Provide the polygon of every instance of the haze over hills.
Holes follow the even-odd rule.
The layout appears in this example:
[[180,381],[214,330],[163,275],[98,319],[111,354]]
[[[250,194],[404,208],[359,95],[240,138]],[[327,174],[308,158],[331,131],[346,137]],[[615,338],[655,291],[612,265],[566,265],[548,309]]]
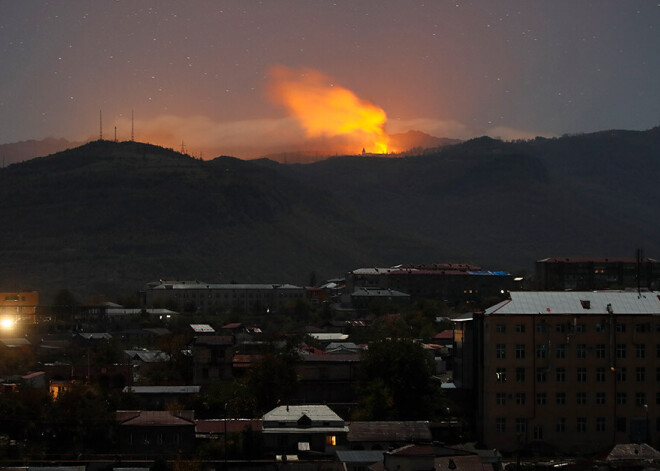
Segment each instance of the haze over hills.
[[134,142],[95,141],[60,153],[9,166],[0,171],[1,252],[0,289],[35,289],[49,295],[64,287],[82,295],[131,293],[150,281],[163,278],[198,279],[210,282],[262,282],[307,284],[312,271],[319,280],[339,276],[356,267],[411,263],[464,262],[497,269],[530,270],[536,259],[552,256],[632,256],[639,246],[652,258],[660,252],[660,223],[657,219],[660,134],[660,127],[643,132],[612,131],[551,139],[511,142],[480,138],[407,157],[344,156],[304,165],[284,165],[268,160],[245,161],[225,156],[207,162],[155,146]]

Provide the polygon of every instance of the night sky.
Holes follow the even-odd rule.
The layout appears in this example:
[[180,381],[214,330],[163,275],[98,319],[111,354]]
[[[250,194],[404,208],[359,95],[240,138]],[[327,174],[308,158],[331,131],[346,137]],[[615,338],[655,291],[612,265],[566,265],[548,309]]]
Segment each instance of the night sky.
[[305,138],[300,122],[267,93],[275,70],[285,69],[292,76],[314,72],[330,87],[342,87],[386,112],[385,132],[392,133],[416,129],[439,137],[466,138],[484,135],[509,139],[615,129],[645,130],[660,124],[660,5],[658,1],[585,1],[579,0],[527,1],[406,1],[402,0],[340,1],[207,1],[203,0],[27,1],[0,0],[0,144],[50,136],[82,141],[99,138],[99,110],[103,112],[103,137],[124,140],[130,139],[131,110],[135,114],[135,139],[178,148],[183,140],[190,152],[204,152],[204,158],[226,153],[249,158],[265,150],[293,148]]

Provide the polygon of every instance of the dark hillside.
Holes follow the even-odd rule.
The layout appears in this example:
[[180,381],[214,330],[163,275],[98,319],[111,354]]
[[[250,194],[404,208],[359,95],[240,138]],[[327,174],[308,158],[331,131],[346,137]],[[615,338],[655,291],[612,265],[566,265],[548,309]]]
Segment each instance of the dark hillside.
[[145,282],[166,277],[211,281],[290,282],[304,284],[313,270],[320,276],[335,276],[352,267],[353,263],[373,264],[384,255],[400,249],[421,259],[421,253],[434,253],[434,244],[421,238],[402,235],[336,204],[328,191],[291,178],[275,168],[269,168],[225,156],[206,163],[160,147],[131,142],[117,143],[104,141],[91,143],[62,153],[11,166],[0,172],[0,215],[4,221],[12,221],[0,229],[3,263],[0,269],[4,289],[37,289],[48,294],[64,287],[86,294],[137,291]]

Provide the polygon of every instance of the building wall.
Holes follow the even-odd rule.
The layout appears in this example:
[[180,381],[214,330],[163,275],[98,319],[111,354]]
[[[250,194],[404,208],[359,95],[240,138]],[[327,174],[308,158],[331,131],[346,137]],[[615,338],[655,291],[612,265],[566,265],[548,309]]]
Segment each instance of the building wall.
[[530,315],[492,315],[475,317],[475,324],[482,324],[484,334],[480,426],[485,445],[507,451],[514,451],[536,442],[545,443],[565,452],[583,452],[602,451],[616,443],[645,442],[657,447],[660,436],[660,315],[581,314],[571,315],[538,314]]
[[181,313],[198,313],[211,314],[222,313],[234,310],[265,313],[270,312],[277,312],[281,309],[294,307],[297,302],[305,297],[305,290],[301,287],[270,285],[218,285],[173,283],[147,287],[142,293],[142,300],[145,308],[164,307],[171,308]]

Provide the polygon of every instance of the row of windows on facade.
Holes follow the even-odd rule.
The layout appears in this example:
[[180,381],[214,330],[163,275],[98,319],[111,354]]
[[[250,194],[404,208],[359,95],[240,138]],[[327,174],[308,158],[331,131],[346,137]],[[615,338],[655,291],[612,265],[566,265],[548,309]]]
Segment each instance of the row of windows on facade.
[[[628,367],[617,367],[612,370],[611,368],[597,367],[592,372],[596,382],[606,382],[608,377],[607,372],[614,373],[615,380],[622,383],[628,381]],[[575,373],[574,379],[579,383],[586,383],[591,375],[588,375],[588,368],[583,367],[579,367],[572,369],[567,369],[563,367],[555,367],[554,374],[555,381],[561,383],[566,382],[567,378],[567,372],[571,371]],[[548,381],[548,376],[553,377],[547,368],[535,368],[535,379],[537,383],[544,383]],[[643,366],[634,367],[634,378],[638,382],[645,382],[647,379],[647,368]],[[518,382],[525,382],[527,375],[527,368],[521,367],[515,368],[515,380]],[[495,373],[496,382],[505,382],[508,380],[507,373],[507,368],[496,368]],[[655,380],[660,383],[660,367],[655,367]],[[633,372],[631,367],[631,375]]]
[[[589,431],[589,420],[585,417],[576,417],[574,424],[574,431],[580,433],[585,433]],[[528,419],[524,418],[515,418],[514,425],[516,434],[526,434],[528,427]],[[563,417],[558,417],[555,423],[555,433],[564,433],[568,431],[568,419]],[[607,432],[607,419],[604,417],[597,417],[594,421],[594,432]],[[494,429],[498,433],[507,433],[507,418],[499,417],[495,419]],[[616,432],[625,433],[627,430],[627,423],[628,421],[626,417],[617,417],[615,425]],[[533,430],[533,440],[542,440],[544,429],[542,425],[534,425]],[[660,417],[656,419],[656,431],[660,431]]]
[[[499,392],[495,394],[496,405],[503,406],[509,405],[512,403],[523,406],[527,404],[527,394],[523,392],[519,392],[512,394]],[[646,392],[635,392],[633,405],[643,407],[648,405]],[[554,404],[563,406],[568,404],[569,395],[565,392],[556,392],[554,395]],[[577,392],[574,397],[576,405],[584,406],[589,404],[589,396],[587,392]],[[535,394],[535,404],[541,406],[549,405],[548,398],[548,394],[544,392],[539,392]],[[627,392],[616,392],[615,397],[616,405],[628,405],[628,401],[629,397]],[[593,397],[595,405],[607,405],[607,394],[604,392],[596,392]],[[655,404],[660,406],[660,392],[655,392]],[[631,393],[631,400],[633,399]]]
[[[554,331],[558,333],[566,333],[570,332],[579,333],[587,333],[587,325],[583,323],[575,323],[567,322],[554,325]],[[648,333],[652,331],[651,323],[637,323],[633,325],[633,331],[637,333]],[[552,329],[552,325],[544,322],[535,325],[535,329],[537,333],[549,333]],[[618,334],[627,332],[627,324],[618,322],[615,325],[615,330]],[[513,326],[516,333],[525,333],[528,324],[520,323]],[[594,327],[597,333],[606,333],[606,323],[596,323]],[[498,333],[506,333],[507,324],[501,323],[497,323],[494,330]],[[660,323],[655,324],[655,332],[660,332]]]
[[[199,297],[196,293],[190,293],[185,292],[181,293],[175,293],[174,298],[185,298],[214,299],[212,298],[219,299],[223,298],[226,299],[245,299],[246,297],[249,299],[271,299],[275,293],[271,292],[265,293],[248,293],[232,291],[231,292],[217,293],[208,293],[210,294],[199,293]],[[298,298],[303,297],[303,293],[294,293],[278,292],[277,295],[281,298]]]
[[[599,359],[606,359],[606,344],[600,344],[592,345],[584,344],[575,344],[575,357],[578,359],[587,359],[589,351],[594,351],[595,357]],[[537,359],[545,359],[551,356],[549,346],[545,344],[537,344],[535,347],[535,355]],[[566,358],[567,348],[570,344],[562,343],[554,345],[554,358],[558,359],[562,359]],[[634,343],[635,358],[639,359],[643,359],[647,358],[647,345],[642,343]],[[615,348],[615,355],[617,359],[626,359],[629,344],[623,343],[618,343]],[[527,344],[514,344],[514,355],[516,359],[525,359],[527,354]],[[507,344],[501,343],[495,344],[495,357],[498,359],[507,359]],[[660,344],[655,344],[656,358],[660,359]]]
[[175,444],[181,444],[181,433],[167,433],[167,434],[158,432],[154,434],[152,433],[136,434],[130,433],[128,438],[131,445],[138,443],[147,446],[145,445],[159,444],[159,445],[168,443]]

